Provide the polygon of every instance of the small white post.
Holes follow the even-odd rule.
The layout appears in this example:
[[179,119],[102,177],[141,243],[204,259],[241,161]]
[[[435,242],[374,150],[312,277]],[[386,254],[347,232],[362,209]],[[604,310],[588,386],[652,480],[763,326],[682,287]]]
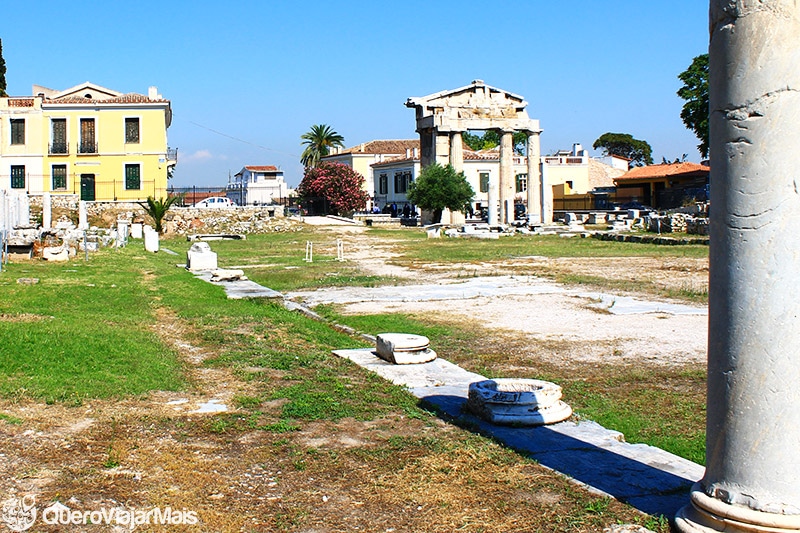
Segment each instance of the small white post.
[[337,239],[337,261],[345,261],[344,256],[343,247],[343,243],[341,239]]
[[304,261],[307,262],[313,262],[313,245],[311,241],[307,241],[305,258]]

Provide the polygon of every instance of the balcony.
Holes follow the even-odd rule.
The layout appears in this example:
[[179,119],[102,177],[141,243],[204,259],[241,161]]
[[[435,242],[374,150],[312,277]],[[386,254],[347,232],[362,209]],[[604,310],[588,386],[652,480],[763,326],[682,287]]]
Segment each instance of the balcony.
[[169,148],[168,146],[167,153],[167,164],[171,166],[173,166],[177,164],[178,154],[178,149],[176,148]]
[[96,142],[80,142],[78,146],[78,154],[98,154],[98,147]]
[[49,145],[48,151],[49,155],[68,155],[69,153],[68,144],[64,142],[54,142]]

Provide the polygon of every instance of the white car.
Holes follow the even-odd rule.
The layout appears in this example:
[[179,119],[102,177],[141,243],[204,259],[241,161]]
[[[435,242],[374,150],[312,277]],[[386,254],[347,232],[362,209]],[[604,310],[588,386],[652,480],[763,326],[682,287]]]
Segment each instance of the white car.
[[224,197],[209,197],[205,199],[196,203],[195,203],[193,207],[204,208],[220,208],[235,207],[236,205],[233,201],[228,198]]

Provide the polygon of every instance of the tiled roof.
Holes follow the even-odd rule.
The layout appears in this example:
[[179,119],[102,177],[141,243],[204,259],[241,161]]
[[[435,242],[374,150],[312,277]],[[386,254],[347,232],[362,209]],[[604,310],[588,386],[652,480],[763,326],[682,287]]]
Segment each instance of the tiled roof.
[[614,179],[614,181],[639,180],[648,179],[706,174],[710,172],[709,167],[695,163],[687,162],[682,163],[660,164],[633,168],[624,174]]
[[279,171],[277,167],[273,165],[260,166],[256,166],[246,165],[244,168],[252,172],[272,172]]
[[420,145],[419,139],[403,139],[401,140],[374,140],[342,150],[337,153],[328,154],[328,157],[337,155],[348,154],[357,154],[361,153],[368,154],[405,154],[406,150],[411,149],[418,149]]
[[139,103],[170,103],[165,99],[152,99],[145,95],[134,93],[130,93],[121,96],[108,98],[98,99],[71,96],[67,97],[51,99],[49,98],[45,99],[44,103],[88,104],[96,105],[101,104]]

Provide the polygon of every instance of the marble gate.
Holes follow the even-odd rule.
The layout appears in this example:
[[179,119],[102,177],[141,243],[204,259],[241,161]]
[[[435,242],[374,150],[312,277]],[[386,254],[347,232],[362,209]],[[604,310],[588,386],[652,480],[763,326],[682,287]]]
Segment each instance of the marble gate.
[[547,191],[543,185],[539,162],[540,158],[539,121],[529,118],[526,110],[527,104],[521,96],[487,85],[481,80],[475,80],[470,85],[425,96],[409,98],[405,105],[416,110],[416,131],[420,134],[421,162],[422,168],[434,163],[449,164],[459,171],[463,171],[463,154],[462,133],[471,130],[498,130],[501,136],[499,177],[489,181],[489,224],[511,223],[514,219],[515,176],[513,170],[513,146],[512,139],[514,132],[521,131],[527,134],[527,155],[528,184],[527,191],[528,217],[530,223],[548,222],[552,212],[547,206]]

